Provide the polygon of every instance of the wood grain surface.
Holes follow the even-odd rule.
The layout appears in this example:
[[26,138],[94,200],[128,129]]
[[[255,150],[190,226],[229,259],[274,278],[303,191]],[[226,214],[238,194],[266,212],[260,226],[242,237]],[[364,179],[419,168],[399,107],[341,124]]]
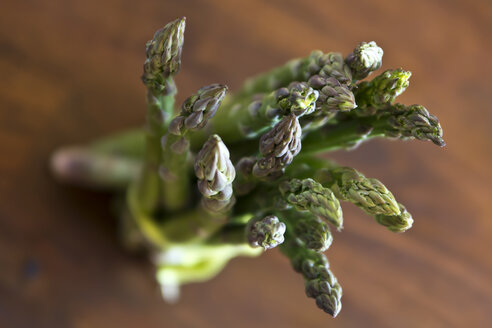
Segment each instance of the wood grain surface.
[[[49,1],[3,0],[0,15],[0,327],[400,327],[490,327],[492,319],[492,229],[491,206],[492,165],[491,56],[492,6],[490,1],[425,0],[295,1],[209,1],[53,0]],[[324,314],[305,296],[301,277],[293,272],[281,254],[273,250],[256,259],[235,259],[218,277],[207,283],[185,286],[180,303],[168,306],[160,299],[152,266],[144,259],[126,254],[117,242],[115,221],[109,207],[109,195],[57,184],[51,177],[47,166],[50,153],[59,145],[84,142],[143,123],[146,91],[140,81],[145,43],[156,29],[179,16],[188,16],[182,70],[177,79],[180,101],[202,85],[218,81],[237,89],[244,78],[316,49],[348,53],[360,41],[376,40],[385,50],[383,68],[403,67],[413,72],[410,88],[401,98],[401,103],[421,103],[440,118],[448,146],[442,150],[430,143],[375,141],[352,152],[333,154],[340,163],[356,167],[367,175],[380,178],[412,213],[416,221],[413,229],[401,236],[389,232],[349,204],[344,207],[346,225],[327,254],[344,291],[342,312],[335,320]]]

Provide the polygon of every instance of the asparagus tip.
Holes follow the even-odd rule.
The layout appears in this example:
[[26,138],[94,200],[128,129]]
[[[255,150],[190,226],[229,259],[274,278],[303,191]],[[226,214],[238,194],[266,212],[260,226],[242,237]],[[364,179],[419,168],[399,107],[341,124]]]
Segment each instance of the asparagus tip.
[[282,222],[275,216],[271,215],[267,216],[260,220],[252,219],[248,224],[247,231],[246,231],[249,243],[253,247],[263,247],[265,250],[273,248],[284,242],[284,234],[286,230],[286,225]]

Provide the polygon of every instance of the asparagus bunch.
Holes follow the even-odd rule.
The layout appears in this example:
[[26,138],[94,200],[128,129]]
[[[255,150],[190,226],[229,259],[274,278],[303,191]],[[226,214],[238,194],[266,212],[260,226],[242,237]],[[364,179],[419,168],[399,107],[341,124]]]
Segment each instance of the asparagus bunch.
[[403,233],[413,225],[413,218],[407,210],[379,180],[367,177],[353,168],[340,166],[330,161],[315,157],[316,153],[353,148],[373,138],[429,140],[439,146],[444,146],[440,122],[422,106],[397,104],[394,99],[408,88],[411,73],[399,68],[385,71],[371,80],[360,81],[382,66],[383,50],[374,42],[362,42],[348,55],[315,51],[309,55],[247,80],[242,88],[233,94],[226,95],[227,87],[221,83],[205,86],[186,99],[178,112],[173,104],[177,92],[174,77],[180,70],[185,21],[182,17],[159,29],[147,46],[142,80],[147,88],[146,128],[107,138],[86,147],[63,148],[53,156],[53,168],[56,175],[64,180],[116,190],[122,240],[129,249],[145,249],[157,267],[157,278],[165,298],[170,301],[177,299],[180,284],[208,280],[218,273],[230,259],[239,256],[255,256],[278,245],[304,279],[307,296],[315,299],[317,306],[334,317],[340,312],[342,289],[330,268],[325,253],[333,242],[330,225],[340,232],[344,226],[340,201],[352,202],[390,231]]

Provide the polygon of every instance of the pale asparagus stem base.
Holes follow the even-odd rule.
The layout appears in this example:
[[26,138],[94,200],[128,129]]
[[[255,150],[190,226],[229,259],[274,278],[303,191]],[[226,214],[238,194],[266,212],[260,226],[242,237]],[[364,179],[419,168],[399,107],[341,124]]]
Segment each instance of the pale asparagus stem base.
[[247,244],[227,244],[205,245],[188,244],[184,245],[177,245],[170,247],[155,255],[153,259],[157,267],[156,277],[161,287],[161,291],[164,299],[169,302],[175,302],[179,296],[179,287],[184,284],[194,282],[201,282],[211,279],[219,273],[231,259],[240,256],[255,257],[260,255],[264,250],[260,248],[252,248]]
[[63,147],[54,152],[51,158],[51,169],[54,174],[60,181],[83,185],[91,188],[102,189],[117,189],[122,190],[128,187],[129,184],[137,179],[141,171],[143,161],[145,146],[145,140],[146,136],[143,129],[136,129],[103,138],[89,145],[78,145]]
[[138,177],[141,167],[141,160],[107,153],[103,153],[87,148],[74,146],[62,148],[56,151],[51,158],[51,168],[57,178],[62,181],[86,186],[97,189],[123,189]]
[[169,220],[162,224],[157,223],[154,219],[143,212],[137,199],[135,185],[128,188],[127,201],[133,220],[148,241],[158,250],[153,257],[154,262],[158,267],[156,277],[160,285],[164,299],[169,302],[175,302],[179,296],[180,285],[192,282],[198,282],[208,280],[220,272],[230,259],[240,256],[256,257],[262,253],[262,249],[255,249],[244,243],[231,242],[215,244],[213,237],[211,242],[202,243],[208,238],[215,233],[223,226],[224,218],[212,217],[200,208],[195,209]]

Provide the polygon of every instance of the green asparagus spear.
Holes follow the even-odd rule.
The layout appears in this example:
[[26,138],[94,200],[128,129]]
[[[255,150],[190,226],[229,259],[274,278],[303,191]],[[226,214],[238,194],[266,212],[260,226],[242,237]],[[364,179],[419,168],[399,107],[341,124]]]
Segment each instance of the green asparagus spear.
[[185,25],[185,18],[181,18],[170,23],[156,32],[153,39],[146,44],[146,58],[142,80],[147,87],[147,119],[146,144],[144,164],[139,181],[139,200],[142,204],[143,209],[149,213],[154,213],[160,205],[161,184],[158,169],[162,159],[161,138],[164,134],[169,117],[172,115],[176,90],[173,78],[178,72],[180,67]]
[[441,147],[445,146],[445,142],[442,137],[443,133],[442,128],[437,117],[429,113],[427,109],[420,105],[415,105],[407,106],[400,104],[393,104],[379,110],[377,114],[365,117],[359,117],[356,115],[352,115],[333,124],[328,124],[317,130],[312,132],[303,139],[303,154],[325,152],[340,149],[345,149],[354,148],[364,142],[376,138],[398,138],[403,140],[416,139],[424,141],[428,140]]

